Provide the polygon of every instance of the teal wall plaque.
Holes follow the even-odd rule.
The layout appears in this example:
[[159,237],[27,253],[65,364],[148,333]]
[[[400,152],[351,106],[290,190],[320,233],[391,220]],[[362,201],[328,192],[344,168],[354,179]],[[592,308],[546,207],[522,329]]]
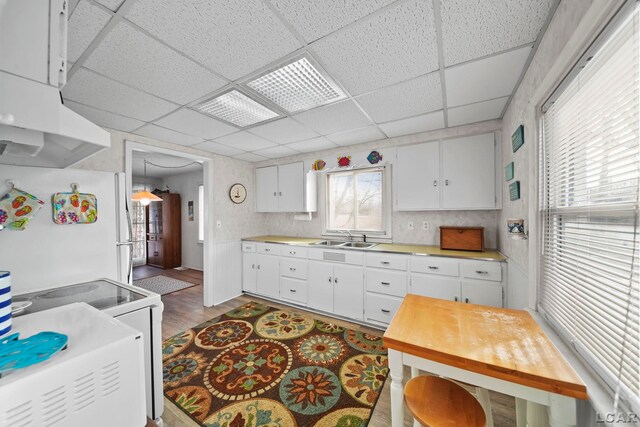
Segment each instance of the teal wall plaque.
[[509,185],[510,199],[512,201],[520,199],[520,183],[519,181],[515,181]]
[[514,177],[514,162],[510,162],[505,168],[505,177],[506,181],[509,181],[513,179]]
[[512,137],[512,147],[514,154],[524,143],[524,126],[522,125],[521,124],[513,134]]

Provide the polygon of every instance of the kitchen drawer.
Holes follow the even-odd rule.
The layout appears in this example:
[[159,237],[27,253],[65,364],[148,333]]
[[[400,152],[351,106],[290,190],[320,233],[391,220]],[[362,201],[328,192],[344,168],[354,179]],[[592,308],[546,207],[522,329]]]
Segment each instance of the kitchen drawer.
[[459,262],[456,260],[446,259],[435,257],[413,256],[411,259],[411,270],[412,272],[433,274],[449,276],[459,276]]
[[301,303],[307,305],[307,282],[304,280],[295,279],[286,277],[282,277],[280,281],[280,296],[281,298]]
[[461,264],[462,276],[466,278],[493,281],[502,281],[502,268],[500,262],[475,262],[466,262]]
[[246,252],[250,253],[252,252],[256,252],[256,243],[254,242],[242,242],[242,252]]
[[366,293],[366,298],[365,315],[367,320],[372,320],[383,323],[389,324],[402,303],[402,298],[398,298],[390,296],[378,295],[379,294]]
[[407,261],[408,257],[403,255],[377,254],[371,253],[367,253],[366,258],[366,266],[372,267],[407,271]]
[[326,261],[336,263],[359,265],[363,265],[364,261],[364,253],[360,251],[344,250],[334,250],[318,249],[312,248],[314,249],[308,249],[308,258],[311,260]]
[[307,278],[307,261],[293,258],[282,258],[280,261],[280,270],[281,276],[289,277],[294,278],[306,280]]
[[260,253],[268,255],[280,255],[280,253],[282,245],[275,244],[257,243],[256,245],[256,249],[257,253]]
[[410,293],[422,296],[453,301],[461,301],[461,283],[460,278],[456,277],[443,276],[412,273],[410,279]]
[[303,247],[293,246],[284,246],[281,248],[281,252],[282,256],[288,257],[301,258],[307,258],[307,253],[308,249]]
[[407,281],[407,272],[402,272],[394,271],[370,268],[366,268],[366,287],[367,291],[376,293],[403,297],[406,295]]

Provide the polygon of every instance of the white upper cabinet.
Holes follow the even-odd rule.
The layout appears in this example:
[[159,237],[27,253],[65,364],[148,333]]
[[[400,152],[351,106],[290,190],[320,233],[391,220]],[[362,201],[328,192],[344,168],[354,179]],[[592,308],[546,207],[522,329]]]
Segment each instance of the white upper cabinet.
[[459,209],[463,208],[478,209],[491,209],[496,207],[496,183],[495,150],[494,133],[456,139],[443,142],[441,146],[442,160],[442,177],[444,186],[442,192],[442,209]]
[[395,186],[394,209],[398,211],[484,209],[495,209],[500,207],[496,176],[496,159],[499,155],[494,133],[400,147],[396,150],[396,161],[393,169]]
[[51,0],[47,2],[41,1],[16,1],[2,2],[0,13],[0,70],[56,87],[62,87],[66,82],[66,48],[68,3],[64,0]]
[[256,212],[315,212],[317,208],[317,177],[315,172],[311,171],[305,174],[303,161],[294,163],[257,168],[255,173],[256,183]]
[[286,212],[300,212],[304,210],[304,164],[300,162],[278,166],[278,197],[279,211]]
[[440,207],[440,167],[439,152],[440,146],[439,141],[397,148],[397,161],[395,171],[395,189],[396,193],[395,204],[396,210],[436,209]]
[[256,198],[257,212],[278,212],[278,198],[277,194],[278,190],[278,166],[268,166],[270,167],[258,168],[256,170]]

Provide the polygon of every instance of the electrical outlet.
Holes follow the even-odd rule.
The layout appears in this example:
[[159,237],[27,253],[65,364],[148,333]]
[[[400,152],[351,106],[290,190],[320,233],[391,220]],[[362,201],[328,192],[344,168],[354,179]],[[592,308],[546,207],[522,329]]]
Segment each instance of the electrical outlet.
[[217,228],[222,228],[222,224],[220,220],[217,220],[216,225]]
[[407,225],[407,229],[410,230],[414,230],[414,225],[413,221],[409,221]]
[[424,220],[422,224],[422,228],[425,232],[426,231],[430,230],[430,227],[429,222],[425,221]]

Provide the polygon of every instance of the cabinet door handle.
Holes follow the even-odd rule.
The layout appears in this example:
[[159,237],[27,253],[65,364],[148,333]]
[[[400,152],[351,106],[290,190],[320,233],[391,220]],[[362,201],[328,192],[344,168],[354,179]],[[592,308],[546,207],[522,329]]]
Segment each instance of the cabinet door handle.
[[380,261],[382,265],[388,265],[391,263],[388,261]]
[[332,281],[332,277],[329,277],[328,280],[331,284]]
[[436,180],[433,181],[433,186],[436,187],[437,187],[438,183],[438,181]]
[[469,298],[465,298],[465,303],[469,303]]
[[449,180],[447,180],[449,179],[445,180],[445,186],[448,186],[449,184]]
[[390,310],[385,309],[381,309],[382,312],[385,313],[390,313]]
[[478,274],[488,274],[488,272],[486,271],[480,270],[476,270],[474,271]]
[[437,270],[440,268],[436,266],[429,266],[427,267],[431,270]]
[[289,251],[290,255],[294,255],[297,253],[294,251],[290,251],[290,253]]
[[290,267],[290,271],[296,271],[296,268]]
[[391,284],[388,282],[381,282],[382,285],[388,286]]
[[266,252],[270,252],[270,249],[269,248],[265,248],[264,251]]
[[282,196],[282,192],[279,192],[279,196]]
[[260,265],[257,265],[257,269],[259,270],[260,269]]
[[334,283],[337,284],[338,282],[338,278],[336,277],[334,277]]
[[297,292],[295,289],[290,289],[290,292],[294,293]]
[[252,264],[252,267],[250,268],[255,269],[255,264]]
[[277,196],[277,193],[275,192],[274,191],[273,196]]
[[458,302],[458,297],[456,297],[458,296],[454,297],[454,301],[457,302]]

